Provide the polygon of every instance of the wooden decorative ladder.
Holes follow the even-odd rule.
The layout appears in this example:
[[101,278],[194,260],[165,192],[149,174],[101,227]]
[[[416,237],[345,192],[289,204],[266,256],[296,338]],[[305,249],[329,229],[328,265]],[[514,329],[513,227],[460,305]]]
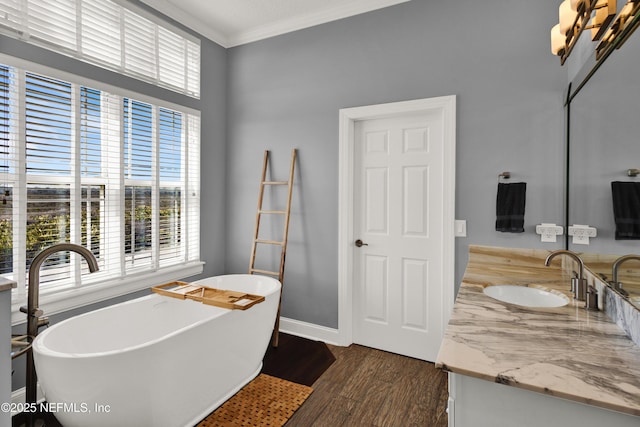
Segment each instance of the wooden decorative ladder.
[[[277,277],[282,285],[283,282],[290,215],[294,173],[297,151],[292,148],[288,181],[266,181],[269,158],[269,151],[265,150],[264,155],[262,173],[260,184],[253,241],[252,245],[249,270],[249,274],[259,274]],[[268,245],[279,245],[281,248],[281,253],[279,267],[279,271],[272,271],[255,268],[257,249],[259,244]],[[261,219],[262,215],[284,215],[284,227],[282,240],[277,240],[261,239],[259,234]],[[264,189],[268,186],[277,186],[279,185],[288,187],[288,192],[286,206],[285,210],[263,210]],[[274,329],[272,337],[272,346],[277,348],[279,336],[280,308],[282,297],[282,289],[281,287],[280,297]]]

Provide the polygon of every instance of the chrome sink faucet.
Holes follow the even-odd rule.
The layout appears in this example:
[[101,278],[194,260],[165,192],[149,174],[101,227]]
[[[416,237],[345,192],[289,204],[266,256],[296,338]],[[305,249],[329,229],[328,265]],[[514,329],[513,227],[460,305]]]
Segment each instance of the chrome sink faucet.
[[549,266],[552,259],[559,255],[566,255],[571,257],[579,264],[579,268],[578,277],[576,280],[572,279],[572,284],[571,289],[573,293],[576,300],[582,301],[586,301],[587,288],[586,281],[584,278],[584,264],[582,260],[578,255],[571,251],[567,250],[557,250],[548,255],[545,261],[545,266]]
[[613,287],[615,289],[623,295],[628,297],[628,293],[623,289],[623,285],[618,279],[618,270],[621,264],[629,260],[636,260],[640,261],[640,255],[629,254],[631,255],[625,255],[620,257],[613,263],[612,268],[612,280],[611,284]]
[[[92,274],[100,268],[95,257],[90,250],[80,245],[68,243],[59,243],[51,246],[40,251],[33,259],[30,266],[28,274],[28,300],[27,307],[22,307],[19,309],[27,314],[27,334],[33,338],[37,337],[39,325],[40,326],[49,322],[45,318],[41,318],[44,313],[39,307],[40,267],[51,254],[62,251],[69,251],[77,253],[85,259]],[[37,403],[37,380],[33,358],[33,353],[31,349],[27,352],[26,379],[26,403]]]

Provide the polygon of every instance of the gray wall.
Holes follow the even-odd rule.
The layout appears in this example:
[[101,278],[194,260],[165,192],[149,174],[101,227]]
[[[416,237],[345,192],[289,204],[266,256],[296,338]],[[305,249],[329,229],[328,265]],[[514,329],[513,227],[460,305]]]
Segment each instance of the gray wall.
[[[199,100],[84,63],[65,56],[0,35],[0,52],[88,78],[124,88],[143,94],[196,109],[201,111],[201,155],[202,159],[201,220],[201,257],[205,262],[204,271],[199,277],[205,277],[224,273],[226,252],[223,243],[225,239],[225,213],[224,204],[226,193],[226,159],[227,50],[205,38],[201,38],[202,55],[201,70],[201,96]],[[148,290],[132,294],[51,316],[51,325],[78,314],[147,294]],[[24,385],[24,371],[25,357],[14,360],[12,368],[15,372],[12,378],[12,389],[16,390]],[[25,333],[25,324],[13,327],[13,333]],[[138,1],[131,1],[138,6],[152,12],[154,11]],[[172,22],[176,26],[181,27],[178,23]]]
[[[466,261],[468,244],[556,249],[562,245],[541,244],[534,232],[535,224],[546,222],[562,223],[563,209],[564,122],[562,103],[566,74],[549,51],[549,29],[557,20],[557,7],[545,3],[520,0],[450,1],[415,0],[396,6],[228,50],[202,39],[202,99],[198,101],[0,36],[1,52],[202,110],[202,257],[206,264],[202,277],[224,273],[246,272],[254,223],[259,176],[263,149],[273,149],[274,179],[285,179],[291,147],[299,150],[283,302],[283,316],[325,326],[337,328],[338,167],[338,112],[340,108],[454,94],[458,96],[456,218],[468,220],[468,237],[456,239],[456,283],[460,280]],[[528,181],[526,234],[503,235],[494,230],[497,174],[509,169],[515,178]],[[118,299],[55,316],[55,321],[114,302]],[[22,385],[14,379],[13,390]],[[281,200],[281,194],[267,200]]]
[[[299,155],[288,248],[282,314],[286,317],[334,328],[338,325],[338,112],[341,108],[457,94],[457,129],[456,218],[467,220],[468,237],[456,239],[456,284],[460,281],[466,264],[468,244],[557,249],[563,246],[560,238],[557,244],[541,244],[534,225],[544,222],[563,223],[564,116],[563,106],[566,72],[550,52],[549,30],[557,21],[557,7],[548,3],[521,0],[455,1],[415,0],[399,5],[231,49],[229,53],[229,82],[227,168],[227,272],[245,272],[248,264],[263,149],[273,150],[275,172],[286,174],[290,148],[298,147]],[[494,231],[497,175],[504,170],[512,171],[513,179],[528,182],[525,234],[505,234]]]

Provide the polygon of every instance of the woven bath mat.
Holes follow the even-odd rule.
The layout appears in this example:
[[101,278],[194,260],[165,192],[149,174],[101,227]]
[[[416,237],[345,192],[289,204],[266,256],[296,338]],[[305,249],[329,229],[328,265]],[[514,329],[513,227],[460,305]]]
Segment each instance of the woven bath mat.
[[201,427],[267,426],[272,427],[283,426],[293,414],[304,402],[314,390],[310,387],[298,384],[264,374],[261,374],[196,426]]

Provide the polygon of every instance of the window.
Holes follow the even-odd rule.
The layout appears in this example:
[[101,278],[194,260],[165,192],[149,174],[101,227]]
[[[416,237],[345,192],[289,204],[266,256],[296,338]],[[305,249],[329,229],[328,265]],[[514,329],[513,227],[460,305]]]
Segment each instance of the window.
[[[0,271],[10,271],[12,267],[12,261],[13,229],[10,214],[12,207],[11,203],[12,197],[12,187],[8,181],[0,179]],[[9,147],[9,75],[8,68],[0,66],[0,177],[7,177],[9,173],[10,158]]]
[[56,243],[73,242],[89,248],[98,260],[100,272],[89,275],[85,263],[75,261],[70,253],[59,253],[49,258],[41,270],[41,295],[54,296],[61,293],[110,286],[132,277],[140,287],[142,277],[161,274],[162,280],[168,277],[165,272],[202,265],[199,261],[199,112],[134,95],[122,96],[117,88],[105,89],[7,65],[0,65],[0,232],[0,275],[11,278],[22,284],[18,289],[18,305],[25,294],[24,284],[30,260],[42,249]]
[[200,94],[200,40],[155,18],[151,15],[130,5],[124,7],[119,3],[107,0],[0,0],[0,32],[5,34],[87,62],[198,98]]

